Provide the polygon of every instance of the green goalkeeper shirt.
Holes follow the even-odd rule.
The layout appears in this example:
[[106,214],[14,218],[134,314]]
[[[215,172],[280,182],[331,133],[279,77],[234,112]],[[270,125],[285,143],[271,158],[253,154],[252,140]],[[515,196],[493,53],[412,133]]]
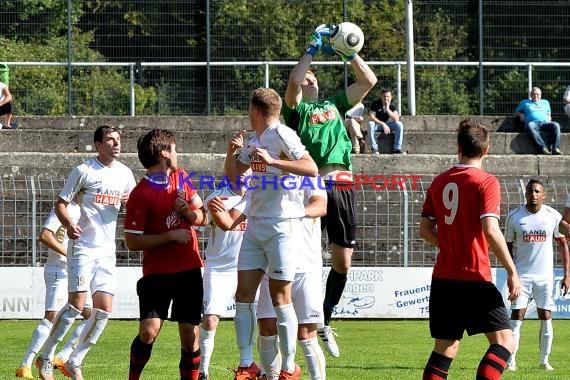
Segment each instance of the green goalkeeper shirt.
[[283,112],[284,123],[296,131],[318,168],[333,164],[343,164],[349,171],[353,171],[350,155],[352,145],[344,125],[344,113],[352,107],[348,102],[345,90],[334,96],[318,102],[308,102],[302,101],[294,110],[284,105]]

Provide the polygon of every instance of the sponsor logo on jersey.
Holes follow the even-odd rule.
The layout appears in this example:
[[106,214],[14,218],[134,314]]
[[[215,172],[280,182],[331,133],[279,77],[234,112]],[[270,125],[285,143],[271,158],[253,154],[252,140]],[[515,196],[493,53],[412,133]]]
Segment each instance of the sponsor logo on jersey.
[[545,230],[530,230],[528,231],[524,231],[523,234],[522,241],[526,243],[545,242],[547,239],[547,234]]

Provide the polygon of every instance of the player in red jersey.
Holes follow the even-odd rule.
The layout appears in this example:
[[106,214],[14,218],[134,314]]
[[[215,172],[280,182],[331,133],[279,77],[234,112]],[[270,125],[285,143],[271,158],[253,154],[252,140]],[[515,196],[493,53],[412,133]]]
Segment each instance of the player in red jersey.
[[198,327],[201,318],[203,291],[201,268],[203,264],[199,254],[197,237],[193,225],[206,225],[207,219],[202,201],[185,172],[177,167],[176,139],[172,131],[155,129],[139,139],[137,145],[139,160],[147,170],[145,176],[132,191],[128,202],[125,223],[125,240],[130,250],[143,250],[143,277],[137,282],[137,293],[139,297],[140,320],[139,333],[132,342],[130,354],[129,380],[139,379],[146,364],[150,358],[153,344],[158,335],[172,302],[171,320],[178,322],[181,345],[181,354],[179,366],[181,379],[198,379],[200,356]]
[[440,249],[433,272],[430,296],[430,315],[429,319],[431,336],[435,339],[435,345],[423,373],[423,380],[433,380],[446,379],[452,361],[456,355],[464,332],[470,335],[484,333],[490,345],[479,365],[476,379],[500,379],[515,345],[506,308],[501,294],[492,282],[491,267],[488,251],[489,247],[507,271],[507,280],[510,300],[516,299],[520,292],[520,283],[516,269],[499,226],[500,210],[500,189],[498,179],[482,170],[482,162],[489,149],[489,136],[485,126],[468,118],[460,123],[457,140],[459,163],[436,177],[428,189],[422,211],[419,234],[424,240]]

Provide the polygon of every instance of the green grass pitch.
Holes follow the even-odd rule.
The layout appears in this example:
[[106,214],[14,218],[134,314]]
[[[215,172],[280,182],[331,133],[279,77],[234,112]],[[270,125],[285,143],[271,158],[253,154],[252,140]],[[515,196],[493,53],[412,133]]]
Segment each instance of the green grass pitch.
[[[429,335],[427,320],[339,320],[332,323],[339,334],[337,338],[341,351],[341,358],[332,358],[325,353],[327,361],[327,378],[331,380],[351,379],[374,380],[390,380],[421,379],[423,368],[432,348],[433,342]],[[554,342],[550,361],[556,371],[548,373],[538,368],[538,320],[528,320],[523,323],[521,347],[517,356],[519,370],[515,373],[506,372],[503,378],[521,380],[570,379],[570,361],[568,357],[568,345],[570,341],[570,320],[554,320]],[[85,360],[83,370],[85,378],[89,380],[122,380],[127,378],[130,344],[138,330],[138,321],[111,320],[97,345],[92,348]],[[2,343],[0,347],[0,379],[14,378],[15,368],[19,365],[37,321],[25,321],[3,320],[0,324]],[[143,374],[143,379],[178,379],[179,342],[176,325],[166,321],[153,349],[153,355]],[[237,366],[238,358],[232,320],[221,321],[216,337],[216,345],[210,368],[210,379],[215,380],[234,379],[227,368]],[[461,344],[458,356],[451,365],[449,379],[473,379],[480,359],[487,347],[484,336],[479,335],[472,337],[465,337]],[[304,370],[304,361],[298,349],[297,360]],[[305,370],[302,379],[309,379]],[[57,373],[58,380],[65,378]]]

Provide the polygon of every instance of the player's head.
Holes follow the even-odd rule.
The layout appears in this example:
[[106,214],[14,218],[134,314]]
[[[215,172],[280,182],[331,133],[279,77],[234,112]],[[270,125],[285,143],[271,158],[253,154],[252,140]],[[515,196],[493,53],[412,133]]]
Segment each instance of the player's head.
[[544,185],[540,180],[536,179],[531,179],[526,186],[525,196],[526,200],[526,204],[530,206],[540,206],[544,201],[546,195]]
[[110,125],[101,125],[95,130],[94,135],[94,145],[99,154],[99,157],[104,163],[111,162],[120,155],[121,147],[121,138],[120,134],[116,128]]
[[177,166],[176,139],[174,134],[172,131],[163,129],[154,129],[138,139],[137,144],[138,157],[143,167],[147,169],[158,164],[164,159],[167,168],[176,170]]
[[316,77],[316,73],[313,70],[309,69],[305,74],[303,81],[301,84],[302,96],[304,100],[311,101],[318,101],[318,96],[319,88],[318,81]]
[[392,94],[390,89],[385,89],[387,88],[381,90],[381,92],[380,99],[384,101],[384,103],[389,102],[392,100]]
[[469,158],[480,158],[488,153],[489,143],[489,135],[485,126],[477,121],[470,119],[464,119],[459,125],[457,140],[458,144],[458,150],[461,156]]
[[[278,119],[281,111],[282,104],[282,100],[279,94],[274,90],[270,88],[265,88],[261,87],[253,91],[250,102],[250,112],[249,110],[250,121],[255,118],[266,119]],[[252,126],[254,125],[252,121]]]

